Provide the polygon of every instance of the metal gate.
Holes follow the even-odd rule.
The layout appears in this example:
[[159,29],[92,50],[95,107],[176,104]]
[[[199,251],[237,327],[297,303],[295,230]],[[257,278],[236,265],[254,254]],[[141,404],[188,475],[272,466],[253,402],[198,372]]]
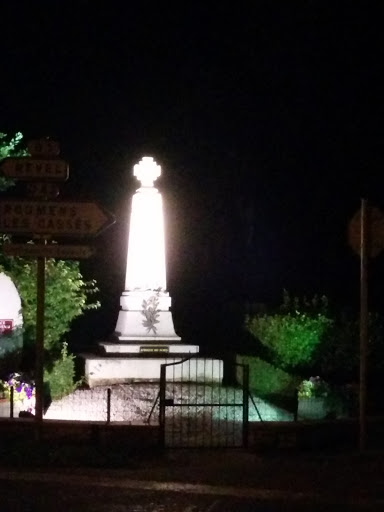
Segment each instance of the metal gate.
[[248,424],[249,374],[247,365],[237,364],[231,365],[236,374],[237,386],[223,386],[222,365],[214,366],[214,359],[194,358],[185,359],[174,363],[162,364],[161,369],[159,399],[159,418],[162,444],[166,447],[194,448],[233,447],[246,447],[248,440]]

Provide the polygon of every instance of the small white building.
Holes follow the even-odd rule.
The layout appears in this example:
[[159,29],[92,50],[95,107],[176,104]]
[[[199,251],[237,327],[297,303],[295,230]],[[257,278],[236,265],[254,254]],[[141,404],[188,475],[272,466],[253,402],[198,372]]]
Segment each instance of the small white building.
[[[21,307],[21,300],[17,289],[11,278],[0,271],[0,370],[2,369],[1,360],[4,359],[5,355],[17,349],[22,349],[22,337],[21,330],[23,323]],[[6,335],[13,332],[17,336],[11,339]]]

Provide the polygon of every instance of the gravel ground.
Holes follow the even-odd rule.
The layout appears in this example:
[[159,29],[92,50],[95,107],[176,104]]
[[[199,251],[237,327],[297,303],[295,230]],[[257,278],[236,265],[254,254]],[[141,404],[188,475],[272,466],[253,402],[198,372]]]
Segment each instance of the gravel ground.
[[[80,389],[62,399],[52,402],[45,416],[46,419],[56,419],[94,421],[107,421],[107,401],[108,389],[111,389],[111,422],[146,423],[154,407],[150,423],[157,423],[159,411],[157,398],[159,390],[158,384],[138,384],[116,385],[108,387],[98,387],[91,389]],[[183,404],[184,408],[177,408],[185,414],[198,414],[205,408],[204,404],[217,404],[211,408],[211,415],[218,420],[236,420],[241,418],[242,408],[238,406],[225,407],[219,404],[241,404],[242,400],[242,394],[241,390],[229,387],[195,385],[191,386],[184,384],[176,384],[167,386],[166,393],[166,398],[172,397],[175,404]],[[255,401],[258,411],[250,398],[249,403],[249,421],[260,421],[258,413],[264,421],[291,421],[293,415],[256,397]],[[184,407],[188,403],[197,404],[190,407]]]

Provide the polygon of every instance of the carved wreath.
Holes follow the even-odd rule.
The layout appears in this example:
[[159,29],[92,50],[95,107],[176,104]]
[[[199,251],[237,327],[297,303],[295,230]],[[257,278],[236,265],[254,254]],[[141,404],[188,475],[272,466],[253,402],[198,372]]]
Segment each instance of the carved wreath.
[[151,296],[147,300],[143,300],[142,305],[142,309],[141,313],[145,318],[141,324],[147,329],[147,334],[153,331],[156,336],[157,332],[157,329],[155,325],[160,322],[158,319],[160,313],[158,309],[159,301],[156,296]]

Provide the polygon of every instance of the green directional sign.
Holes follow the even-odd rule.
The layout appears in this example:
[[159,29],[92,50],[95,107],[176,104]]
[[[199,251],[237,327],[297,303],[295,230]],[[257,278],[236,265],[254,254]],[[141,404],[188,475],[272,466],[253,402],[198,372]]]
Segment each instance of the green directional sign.
[[48,201],[44,202],[23,200],[0,200],[0,233],[7,233],[25,235],[47,236],[52,235],[59,237],[92,237],[97,235],[115,222],[114,216],[96,203],[92,202],[84,202]]

